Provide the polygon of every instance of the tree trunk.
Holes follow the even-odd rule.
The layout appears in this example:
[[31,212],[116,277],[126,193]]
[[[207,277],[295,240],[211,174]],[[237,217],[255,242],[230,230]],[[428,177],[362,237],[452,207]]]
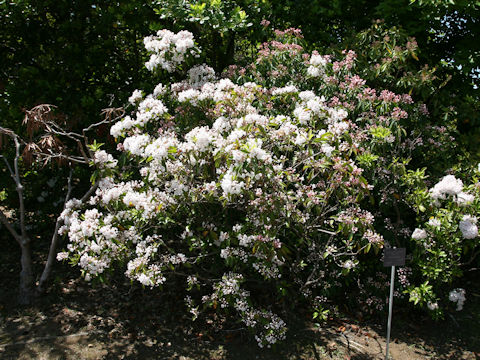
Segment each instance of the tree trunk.
[[22,238],[21,247],[21,263],[22,269],[20,273],[20,285],[18,297],[18,302],[23,305],[29,304],[32,302],[33,290],[34,281],[33,280],[32,257],[30,240],[28,239]]

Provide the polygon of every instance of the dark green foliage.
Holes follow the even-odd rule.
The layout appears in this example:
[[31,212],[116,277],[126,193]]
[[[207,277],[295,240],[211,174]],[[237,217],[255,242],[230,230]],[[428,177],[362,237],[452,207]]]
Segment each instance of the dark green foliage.
[[0,3],[2,70],[0,110],[2,122],[16,127],[22,117],[21,111],[42,103],[55,104],[68,116],[72,126],[77,122],[88,123],[98,119],[99,110],[110,105],[120,106],[124,103],[126,95],[132,92],[132,83],[140,84],[144,76],[142,62],[142,38],[150,32],[149,26],[158,19],[151,8],[144,1],[45,1],[20,1]]

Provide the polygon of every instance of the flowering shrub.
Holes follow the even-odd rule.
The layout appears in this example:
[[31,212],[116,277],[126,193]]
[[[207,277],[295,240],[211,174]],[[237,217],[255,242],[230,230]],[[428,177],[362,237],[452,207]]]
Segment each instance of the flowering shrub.
[[[68,251],[58,254],[59,259],[69,258],[72,264],[80,267],[87,281],[101,276],[115,265],[124,265],[127,277],[148,287],[168,288],[174,282],[184,282],[186,304],[194,319],[210,309],[235,315],[254,332],[259,346],[270,346],[286,335],[285,310],[306,301],[318,315],[326,314],[336,296],[341,295],[362,268],[359,255],[369,257],[379,264],[381,247],[395,245],[375,230],[385,228],[386,219],[376,220],[381,214],[376,208],[392,210],[406,181],[401,180],[412,153],[426,150],[407,132],[425,113],[422,106],[414,104],[410,96],[372,89],[353,72],[356,54],[348,51],[339,59],[303,51],[299,30],[277,31],[277,40],[262,45],[256,62],[245,68],[232,66],[220,77],[204,63],[183,71],[185,80],[169,84],[158,84],[151,95],[136,89],[130,100],[134,108],[131,114],[112,126],[111,133],[118,141],[119,157],[96,148],[95,160],[98,189],[88,203],[71,200],[62,215],[65,225],[60,231],[69,237]],[[145,41],[152,55],[146,67],[170,70],[183,59],[177,53],[195,46],[192,37],[184,31],[181,36],[163,31]],[[164,47],[165,39],[188,39],[186,46],[171,40]],[[371,298],[366,304],[381,307],[379,298]],[[408,239],[411,231],[404,227],[401,234]],[[404,284],[408,285],[407,270]]]
[[[462,289],[451,290],[451,284],[455,278],[461,277],[463,272],[475,261],[480,240],[478,236],[477,215],[480,211],[480,191],[479,182],[480,168],[473,173],[472,183],[467,185],[453,175],[446,175],[430,189],[418,186],[410,198],[418,212],[418,219],[421,226],[414,230],[411,237],[415,245],[413,255],[413,260],[424,282],[420,288],[412,285],[406,291],[410,296],[410,301],[424,305],[437,317],[442,316],[444,309],[448,303],[447,298],[457,304],[456,310],[462,310],[466,297],[466,292]],[[421,174],[416,175],[423,179]]]

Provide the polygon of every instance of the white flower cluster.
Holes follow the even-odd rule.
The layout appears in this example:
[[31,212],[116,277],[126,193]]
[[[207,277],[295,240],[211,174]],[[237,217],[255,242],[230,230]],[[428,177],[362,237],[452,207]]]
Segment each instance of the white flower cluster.
[[131,279],[136,280],[145,286],[154,287],[162,284],[167,280],[163,275],[161,264],[152,263],[152,258],[157,254],[160,244],[162,244],[161,236],[157,235],[152,236],[148,236],[143,240],[136,243],[135,253],[137,257],[129,261],[127,265],[127,269],[125,275]]
[[412,236],[411,234],[412,239],[417,240],[422,240],[426,238],[427,238],[428,235],[426,231],[423,229],[416,228],[412,234]]
[[149,60],[145,65],[148,70],[152,71],[159,67],[169,72],[173,72],[175,70],[176,66],[182,63],[187,55],[197,55],[197,52],[194,41],[193,34],[187,31],[181,31],[176,34],[168,30],[164,29],[157,32],[156,36],[148,36],[144,38],[144,44],[146,49],[152,53]]
[[466,239],[472,239],[477,237],[478,235],[478,228],[476,224],[477,222],[477,218],[470,215],[464,215],[462,219],[459,224],[459,228],[462,233],[463,237]]
[[136,89],[129,98],[128,100],[130,104],[134,105],[141,100],[143,96],[141,90]]
[[474,200],[474,196],[463,191],[463,184],[462,180],[456,178],[452,175],[445,175],[430,191],[430,196],[434,199],[437,206],[440,204],[439,201],[445,199],[447,195],[453,196],[454,200],[457,204],[462,206],[471,204]]
[[259,347],[263,348],[264,346],[269,347],[279,341],[285,339],[287,330],[286,324],[279,316],[268,310],[260,310],[252,308],[247,299],[251,294],[240,287],[240,285],[243,280],[243,275],[234,273],[228,273],[223,275],[222,280],[214,285],[215,292],[209,296],[205,297],[203,301],[212,301],[219,302],[221,307],[225,307],[232,306],[238,312],[246,326],[257,330],[256,338]]
[[429,219],[428,224],[429,225],[434,228],[439,228],[441,225],[441,221],[438,219],[434,217],[433,217]]
[[325,57],[317,54],[312,54],[312,55],[309,62],[310,65],[307,70],[307,74],[313,77],[319,77],[324,75],[325,71],[325,67],[328,63],[329,62],[328,58]]
[[[63,211],[61,216],[65,225],[60,229],[59,233],[64,233],[68,231],[68,235],[70,242],[67,247],[68,251],[77,253],[79,257],[79,265],[85,272],[85,279],[88,281],[92,278],[104,272],[110,265],[112,261],[120,256],[123,250],[121,244],[126,238],[122,236],[114,225],[114,218],[111,214],[105,216],[96,209],[86,210],[81,216],[78,210],[74,210],[73,205],[75,200]],[[66,256],[62,253],[56,259],[63,260]],[[118,240],[113,243],[112,239]]]
[[165,95],[168,89],[164,84],[160,83],[156,85],[153,92],[153,96],[157,98],[158,97]]
[[103,150],[99,150],[94,153],[94,157],[93,159],[95,164],[99,166],[101,168],[115,168],[119,162],[115,159],[114,159],[112,155]]
[[462,288],[458,288],[451,291],[450,290],[449,296],[449,300],[457,304],[457,311],[461,311],[463,308],[464,303],[466,299],[465,295],[466,291]]
[[124,136],[127,131],[133,130],[139,127],[143,127],[152,121],[159,121],[168,110],[161,100],[160,100],[155,97],[165,92],[163,87],[158,89],[158,85],[155,89],[157,95],[153,94],[149,95],[142,101],[138,104],[138,110],[136,113],[136,118],[132,118],[128,115],[120,121],[116,123],[111,127],[110,132],[111,135],[116,138]]
[[454,175],[447,175],[441,179],[430,191],[431,196],[435,199],[444,199],[446,195],[457,195],[462,191],[463,187],[463,183],[460,179],[456,179]]
[[298,88],[296,86],[292,85],[287,85],[289,86],[274,89],[272,92],[272,95],[275,96],[286,94],[295,94],[299,92]]
[[205,64],[201,64],[193,67],[188,71],[188,81],[189,85],[193,88],[200,88],[207,83],[214,81],[216,77],[214,69],[210,67]]

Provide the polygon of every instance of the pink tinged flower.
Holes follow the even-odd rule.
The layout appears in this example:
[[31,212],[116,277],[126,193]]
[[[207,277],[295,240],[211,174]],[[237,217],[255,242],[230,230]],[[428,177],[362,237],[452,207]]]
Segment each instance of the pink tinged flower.
[[351,260],[346,260],[348,261],[345,261],[342,265],[343,268],[347,269],[351,269],[355,267],[356,266],[355,262]]
[[427,238],[428,235],[426,231],[423,229],[416,228],[412,234],[411,238],[412,237],[415,240],[421,240]]
[[56,257],[57,261],[62,261],[68,258],[68,253],[66,252],[59,252]]

